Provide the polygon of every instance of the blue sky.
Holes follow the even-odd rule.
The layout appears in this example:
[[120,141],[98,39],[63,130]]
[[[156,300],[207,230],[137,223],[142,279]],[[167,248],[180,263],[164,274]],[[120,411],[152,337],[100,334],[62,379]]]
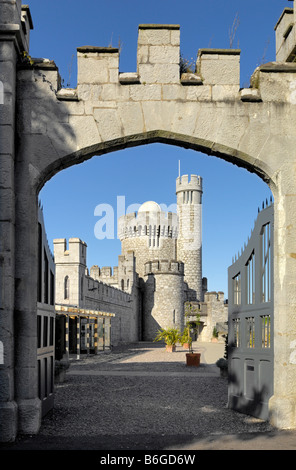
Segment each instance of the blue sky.
[[[43,207],[48,240],[51,247],[53,238],[79,237],[88,244],[88,265],[116,266],[120,252],[120,242],[116,239],[98,240],[95,236],[94,229],[99,217],[93,214],[97,205],[108,204],[113,207],[116,225],[118,195],[125,197],[125,206],[152,200],[168,205],[175,203],[175,184],[180,160],[181,174],[199,174],[204,179],[203,209],[203,275],[208,278],[208,288],[212,291],[224,291],[227,297],[227,267],[231,264],[233,255],[239,251],[250,233],[257,215],[257,210],[271,193],[266,184],[255,175],[219,159],[169,145],[151,144],[100,156],[62,171],[46,183],[40,194]],[[35,57],[44,57],[55,61],[65,84],[76,87],[76,48],[85,45],[121,47],[120,72],[136,72],[136,57],[138,24],[145,23],[179,24],[181,33],[181,52],[184,57],[195,60],[199,48],[229,48],[229,31],[236,16],[240,19],[233,46],[241,49],[241,86],[248,87],[252,73],[260,63],[275,60],[275,40],[274,27],[285,7],[292,7],[293,3],[287,0],[192,0],[188,1],[162,0],[115,0],[111,1],[89,0],[53,0],[49,1],[27,0],[35,26],[31,34],[30,56]]]

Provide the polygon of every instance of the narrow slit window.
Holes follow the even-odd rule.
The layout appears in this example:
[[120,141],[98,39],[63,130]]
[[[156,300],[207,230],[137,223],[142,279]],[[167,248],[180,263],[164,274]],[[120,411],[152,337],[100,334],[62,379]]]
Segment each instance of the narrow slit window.
[[69,278],[67,275],[64,280],[64,299],[69,299]]

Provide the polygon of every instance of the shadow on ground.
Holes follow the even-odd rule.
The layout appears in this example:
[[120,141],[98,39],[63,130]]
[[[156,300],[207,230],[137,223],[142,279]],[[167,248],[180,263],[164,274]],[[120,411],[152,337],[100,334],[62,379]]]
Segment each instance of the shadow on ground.
[[55,407],[44,419],[38,436],[21,436],[15,443],[0,445],[0,450],[20,451],[25,450],[62,450],[132,452],[138,451],[185,452],[193,452],[199,450],[280,450],[296,449],[296,434],[292,432],[277,431],[268,423],[234,411],[227,408],[227,379],[220,377],[218,369],[213,364],[214,352],[207,350],[203,351],[203,357],[210,358],[210,364],[204,363],[198,368],[186,367],[184,360],[184,351],[179,350],[175,353],[166,353],[162,345],[145,345],[141,344],[118,348],[106,354],[100,354],[94,357],[82,357],[81,361],[72,361],[65,382],[56,386]]

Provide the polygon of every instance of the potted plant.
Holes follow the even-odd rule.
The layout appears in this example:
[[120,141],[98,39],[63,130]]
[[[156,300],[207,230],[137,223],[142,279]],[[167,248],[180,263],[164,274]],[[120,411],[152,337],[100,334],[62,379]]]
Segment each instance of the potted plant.
[[180,331],[178,329],[174,328],[171,328],[167,329],[162,329],[158,331],[157,335],[154,340],[154,342],[157,341],[165,341],[166,345],[166,350],[169,352],[174,352],[176,348],[176,345],[181,339]]
[[187,349],[191,350],[192,344],[192,339],[190,333],[190,328],[189,326],[185,328],[181,337],[181,339],[180,341],[184,349]]
[[218,342],[218,338],[219,336],[218,331],[216,327],[216,325],[213,329],[212,338],[212,342]]
[[[190,329],[194,329],[197,330],[200,322],[200,315],[198,311],[198,306],[197,306],[190,302],[185,302],[185,310],[186,326],[183,333],[182,340],[184,337],[184,348],[186,344],[189,351],[186,355],[186,366],[193,366],[198,367],[200,364],[200,360],[201,354],[193,351],[192,346],[192,339],[190,333]],[[195,325],[193,328],[193,323]]]
[[191,352],[187,353],[186,354],[186,365],[189,366],[193,366],[197,367],[200,365],[200,361],[201,353],[195,352],[194,353],[192,349]]

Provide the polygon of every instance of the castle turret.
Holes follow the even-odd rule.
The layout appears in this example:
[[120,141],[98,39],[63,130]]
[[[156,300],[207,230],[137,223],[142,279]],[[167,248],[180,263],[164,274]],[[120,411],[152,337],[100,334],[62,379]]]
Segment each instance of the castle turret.
[[182,331],[184,327],[184,264],[175,260],[153,260],[145,263],[145,284],[143,304],[144,313],[143,336],[143,340],[150,341],[156,337],[157,331],[161,328],[167,329],[170,328],[176,328]]
[[158,259],[162,257],[169,259],[176,259],[176,241],[178,230],[178,225],[177,214],[162,211],[159,205],[153,201],[147,201],[139,209],[138,213],[130,213],[119,218],[118,223],[118,233],[121,241],[122,253],[124,256],[133,250],[136,261],[136,270],[140,277],[144,279],[145,271],[144,266],[146,262],[152,259]]
[[190,181],[187,174],[177,178],[176,184],[177,206],[179,226],[179,230],[177,242],[177,259],[184,263],[184,281],[188,284],[190,295],[190,300],[202,300],[203,295],[202,284],[202,177],[195,175],[191,175]]
[[77,238],[69,238],[69,246],[67,250],[66,239],[62,238],[53,240],[54,248],[54,257],[56,268],[56,303],[74,305],[78,307],[83,305],[85,293],[84,290],[84,279],[86,267],[86,243]]

